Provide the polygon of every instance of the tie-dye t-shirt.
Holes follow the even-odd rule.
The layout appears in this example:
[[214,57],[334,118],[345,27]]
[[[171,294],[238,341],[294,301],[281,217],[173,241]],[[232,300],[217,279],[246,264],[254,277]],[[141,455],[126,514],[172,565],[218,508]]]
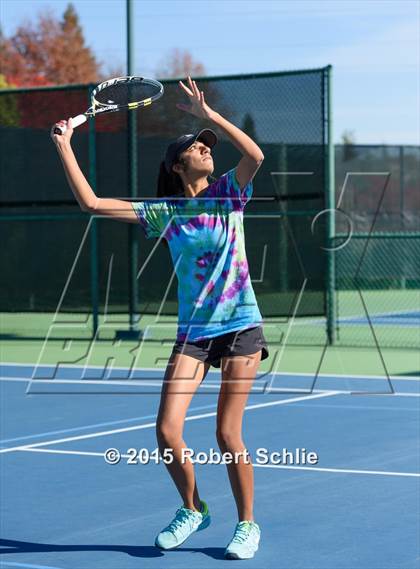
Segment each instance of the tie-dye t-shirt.
[[177,341],[195,341],[218,336],[230,332],[261,325],[262,319],[251,282],[245,249],[243,219],[243,208],[252,196],[252,181],[241,190],[233,168],[194,197],[178,199],[165,198],[131,203],[147,238],[161,237],[167,240],[178,281],[178,318]]

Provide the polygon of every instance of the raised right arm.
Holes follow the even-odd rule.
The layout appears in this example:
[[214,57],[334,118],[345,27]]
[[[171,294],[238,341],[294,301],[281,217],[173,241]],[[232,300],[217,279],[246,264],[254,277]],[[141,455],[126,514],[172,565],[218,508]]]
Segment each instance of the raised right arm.
[[71,127],[71,120],[67,121],[61,121],[56,124],[63,125],[67,125],[67,129],[63,135],[54,134],[54,125],[51,131],[51,136],[55,144],[64,168],[65,174],[71,189],[81,209],[95,215],[108,216],[120,221],[132,223],[137,223],[138,219],[130,202],[122,200],[110,198],[100,198],[96,196],[80,168],[71,146],[70,141],[73,131]]

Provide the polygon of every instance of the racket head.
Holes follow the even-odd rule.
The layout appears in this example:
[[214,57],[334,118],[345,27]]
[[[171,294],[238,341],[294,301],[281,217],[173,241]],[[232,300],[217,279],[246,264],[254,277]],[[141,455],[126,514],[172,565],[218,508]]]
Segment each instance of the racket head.
[[135,109],[149,105],[163,95],[164,89],[162,84],[157,80],[136,76],[124,76],[107,80],[96,87],[92,93],[92,106],[87,113],[92,114],[96,112],[112,112],[124,109]]

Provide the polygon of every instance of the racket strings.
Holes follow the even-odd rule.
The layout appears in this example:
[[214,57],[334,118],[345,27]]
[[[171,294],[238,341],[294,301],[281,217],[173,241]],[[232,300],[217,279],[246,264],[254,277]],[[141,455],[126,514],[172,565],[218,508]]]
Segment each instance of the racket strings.
[[149,98],[152,98],[159,93],[159,88],[155,85],[138,81],[140,82],[120,83],[107,87],[95,95],[95,98],[97,102],[103,105],[128,105],[131,103],[139,102]]

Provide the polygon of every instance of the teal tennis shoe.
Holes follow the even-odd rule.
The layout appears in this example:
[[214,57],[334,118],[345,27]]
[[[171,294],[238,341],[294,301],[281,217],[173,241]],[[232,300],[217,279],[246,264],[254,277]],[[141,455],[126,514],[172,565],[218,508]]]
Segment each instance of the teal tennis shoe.
[[210,524],[211,519],[207,504],[202,500],[200,512],[189,509],[183,506],[176,511],[175,517],[168,526],[161,531],[156,538],[155,545],[162,549],[168,550],[176,548],[180,545],[193,533],[207,528]]
[[252,521],[241,521],[236,526],[233,538],[228,545],[225,551],[225,558],[230,559],[248,559],[254,557],[255,553],[258,549],[259,542],[261,533],[258,524]]

